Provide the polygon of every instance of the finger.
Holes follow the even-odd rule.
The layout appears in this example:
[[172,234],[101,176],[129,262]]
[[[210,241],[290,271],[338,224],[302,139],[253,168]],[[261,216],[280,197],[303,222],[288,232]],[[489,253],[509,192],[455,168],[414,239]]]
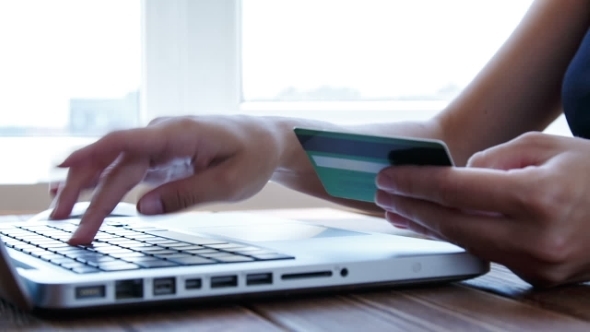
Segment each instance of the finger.
[[513,240],[517,225],[514,221],[502,217],[498,218],[478,215],[465,214],[458,210],[444,207],[433,203],[400,196],[388,195],[389,204],[393,207],[387,211],[396,214],[430,230],[433,234],[442,236],[450,242],[462,247],[480,257],[487,260],[498,261],[506,260],[505,254],[517,247]]
[[454,207],[467,210],[477,210],[499,212],[507,215],[522,213],[523,201],[526,201],[526,197],[522,197],[523,193],[529,194],[534,182],[534,177],[531,170],[523,170],[519,173],[488,169],[439,167],[405,166],[396,166],[387,168],[380,172],[377,177],[377,187],[389,193],[426,200],[450,207]]
[[[59,191],[61,191],[65,184],[64,182],[55,182],[50,184],[49,189],[49,193],[51,197],[55,198],[57,195]],[[83,190],[89,189],[93,189],[97,186],[100,176],[96,175],[94,179],[85,184],[85,187],[81,188]]]
[[58,192],[60,189],[60,187],[63,187],[63,183],[61,182],[51,182],[49,185],[49,193],[52,198],[54,198],[57,196]]
[[174,119],[174,117],[171,117],[166,116],[162,117],[157,117],[151,120],[148,124],[148,126],[152,126],[160,124],[168,121],[172,119]]
[[189,177],[164,184],[152,190],[141,197],[138,203],[138,208],[141,214],[151,215],[174,212],[199,204],[211,202],[224,201],[232,201],[239,197],[241,184],[244,180],[237,174],[239,160],[221,164]]
[[543,164],[546,160],[554,155],[555,137],[541,134],[528,134],[503,144],[484,150],[473,155],[468,161],[467,167],[488,168],[506,170],[523,168],[529,166],[537,166]]
[[69,216],[75,203],[77,202],[81,192],[93,184],[101,173],[101,169],[97,169],[93,167],[73,167],[68,170],[68,174],[64,183],[59,186],[54,201],[54,207],[50,217],[52,219],[65,219]]
[[[119,131],[113,132],[106,135],[94,143],[76,151],[66,158],[58,167],[66,167],[82,163],[87,163],[91,162],[106,168],[117,157],[123,153],[129,153],[135,155],[140,155],[149,156],[151,161],[155,163],[167,161],[176,157],[190,157],[194,156],[195,151],[200,151],[197,147],[200,140],[195,139],[195,128],[191,128],[187,129],[181,121],[177,121],[173,124],[179,126],[178,130],[169,126],[164,130],[157,126],[153,126]],[[230,150],[234,149],[233,145],[223,144],[215,144],[216,155],[228,154]],[[199,132],[205,137],[207,137],[207,133]],[[207,156],[205,152],[203,158],[207,161]]]
[[442,239],[443,237],[439,234],[434,233],[433,231],[419,224],[415,223],[410,220],[399,215],[395,213],[388,211],[386,214],[386,219],[396,227],[410,230],[424,237],[434,239]]
[[144,154],[149,155],[164,151],[166,147],[165,138],[154,136],[154,129],[149,127],[147,128],[138,128],[120,131],[111,132],[95,142],[70,154],[58,167],[67,167],[82,163],[93,163],[104,168],[113,163],[116,158],[124,152],[130,152],[133,154]]
[[143,158],[124,156],[117,165],[110,169],[108,173],[104,174],[99,183],[88,207],[80,222],[79,226],[68,242],[73,245],[91,243],[105,218],[111,213],[116,206],[131,189],[141,181],[149,166],[149,162],[147,158]]

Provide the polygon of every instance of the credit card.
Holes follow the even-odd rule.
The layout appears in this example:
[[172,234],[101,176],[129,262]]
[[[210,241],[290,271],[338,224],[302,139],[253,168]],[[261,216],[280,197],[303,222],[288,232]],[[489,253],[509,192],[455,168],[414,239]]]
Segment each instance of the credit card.
[[390,137],[376,136],[301,128],[295,128],[294,131],[301,145],[307,154],[322,184],[329,195],[336,197],[369,202],[373,202],[377,190],[375,182],[376,176],[383,168],[399,165],[414,165],[453,166],[453,162],[448,149],[444,142],[437,140],[409,138],[405,137]]

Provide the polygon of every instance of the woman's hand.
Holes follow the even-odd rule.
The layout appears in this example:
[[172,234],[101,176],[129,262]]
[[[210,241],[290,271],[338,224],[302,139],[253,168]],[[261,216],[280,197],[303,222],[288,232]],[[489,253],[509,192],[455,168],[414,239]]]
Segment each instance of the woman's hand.
[[144,128],[125,130],[110,133],[94,143],[71,154],[60,166],[69,168],[67,179],[57,190],[56,204],[51,218],[60,219],[68,217],[82,190],[96,188],[91,202],[70,242],[72,244],[90,243],[104,219],[127,193],[141,181],[162,184],[144,195],[138,202],[138,208],[141,213],[150,215],[172,212],[198,204],[207,202],[243,200],[257,193],[269,180],[279,161],[281,149],[268,124],[263,118],[241,117],[178,117],[157,119]]
[[378,175],[376,203],[386,210],[386,217],[393,225],[411,229],[419,233],[451,242],[484,259],[503,264],[526,281],[536,286],[549,286],[590,280],[590,141],[535,133],[529,133],[507,143],[476,154],[471,158],[466,168],[414,167],[392,167],[385,169]]

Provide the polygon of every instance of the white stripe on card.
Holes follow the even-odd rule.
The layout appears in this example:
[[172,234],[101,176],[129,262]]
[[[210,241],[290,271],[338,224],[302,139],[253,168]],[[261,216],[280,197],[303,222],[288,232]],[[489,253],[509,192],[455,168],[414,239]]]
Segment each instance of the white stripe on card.
[[384,168],[390,166],[390,164],[377,162],[365,161],[354,160],[342,158],[329,157],[323,156],[312,156],[313,159],[317,166],[322,167],[332,168],[346,170],[363,172],[370,173],[377,173]]

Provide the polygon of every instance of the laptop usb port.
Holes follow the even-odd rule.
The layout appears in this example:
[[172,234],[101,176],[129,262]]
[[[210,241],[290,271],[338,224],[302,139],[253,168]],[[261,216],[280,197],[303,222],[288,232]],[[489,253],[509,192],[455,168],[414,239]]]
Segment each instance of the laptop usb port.
[[103,285],[95,285],[93,286],[86,286],[76,287],[75,292],[75,298],[78,299],[89,299],[104,298],[106,294],[106,287]]
[[236,287],[238,284],[238,280],[236,275],[232,275],[228,276],[222,276],[212,277],[210,287],[215,288]]
[[200,278],[197,278],[193,279],[189,279],[185,280],[185,289],[189,290],[190,289],[200,289],[202,286],[202,282]]
[[119,280],[115,282],[115,298],[118,300],[124,299],[143,298],[143,279],[131,279],[129,280]]
[[174,277],[170,277],[168,278],[162,278],[154,279],[153,282],[153,295],[157,296],[158,295],[166,295],[175,294],[176,290],[176,284],[175,279]]
[[256,274],[248,274],[246,277],[246,285],[250,286],[253,285],[265,285],[272,284],[273,280],[273,276],[272,273],[258,273]]

